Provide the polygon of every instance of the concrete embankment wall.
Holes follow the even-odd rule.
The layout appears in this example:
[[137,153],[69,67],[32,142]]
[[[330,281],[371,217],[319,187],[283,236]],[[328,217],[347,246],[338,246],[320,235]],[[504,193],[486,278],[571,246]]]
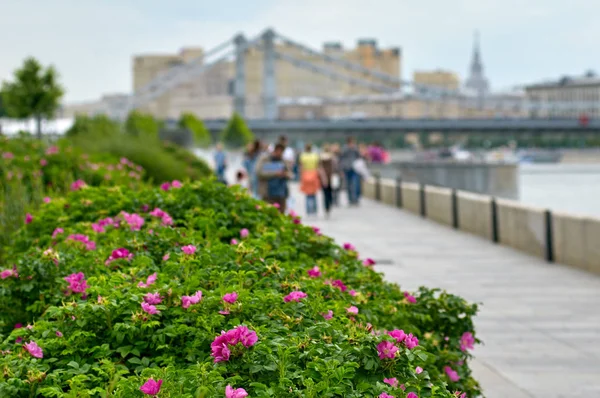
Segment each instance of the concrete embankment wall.
[[519,164],[513,164],[474,162],[459,162],[444,160],[425,162],[395,162],[388,164],[372,164],[368,167],[373,175],[391,179],[400,178],[406,182],[417,182],[429,185],[456,189],[509,199],[519,199]]
[[574,267],[600,275],[600,219],[592,217],[582,217],[524,205],[516,201],[494,198],[490,196],[444,188],[404,182],[388,179],[372,179],[364,183],[364,196],[403,209],[457,229],[477,235],[496,243],[508,246],[546,260]]

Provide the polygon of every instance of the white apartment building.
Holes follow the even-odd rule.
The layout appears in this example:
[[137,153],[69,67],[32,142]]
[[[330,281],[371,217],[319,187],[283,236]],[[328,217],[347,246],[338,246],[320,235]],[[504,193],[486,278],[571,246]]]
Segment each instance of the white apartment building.
[[[529,85],[525,87],[526,97],[531,104],[530,117],[537,117],[566,118],[578,118],[584,115],[591,118],[600,117],[600,78],[593,72],[589,72],[582,76],[575,77],[566,76],[554,81],[550,81]],[[539,109],[535,108],[539,105]]]

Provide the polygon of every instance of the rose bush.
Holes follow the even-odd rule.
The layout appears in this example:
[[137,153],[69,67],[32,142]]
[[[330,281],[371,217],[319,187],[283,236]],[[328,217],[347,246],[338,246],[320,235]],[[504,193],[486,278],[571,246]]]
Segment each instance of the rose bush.
[[121,159],[106,154],[88,155],[64,141],[52,146],[45,145],[37,140],[25,136],[9,139],[0,136],[0,250],[11,245],[10,234],[21,226],[26,213],[34,211],[40,204],[73,189],[81,189],[85,186],[114,185],[123,185],[136,188],[145,175],[144,170],[127,159]]
[[382,275],[372,270],[372,261],[360,258],[350,245],[343,249],[311,227],[302,225],[296,217],[281,216],[275,208],[253,199],[240,190],[210,181],[191,184],[170,184],[165,188],[98,187],[75,191],[44,205],[16,235],[0,283],[0,396],[21,397],[131,397],[156,394],[160,397],[327,397],[436,397],[477,396],[480,390],[467,365],[475,339],[472,319],[478,308],[460,298],[438,290],[424,288],[409,293],[383,281]]

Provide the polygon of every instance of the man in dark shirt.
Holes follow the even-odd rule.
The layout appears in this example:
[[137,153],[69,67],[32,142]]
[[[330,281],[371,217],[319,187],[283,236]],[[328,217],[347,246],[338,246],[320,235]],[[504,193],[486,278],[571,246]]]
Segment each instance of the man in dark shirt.
[[353,138],[348,138],[346,146],[342,152],[339,163],[340,167],[343,171],[345,176],[348,195],[348,198],[350,205],[358,205],[359,188],[360,180],[358,173],[354,169],[354,162],[360,158],[360,153]]

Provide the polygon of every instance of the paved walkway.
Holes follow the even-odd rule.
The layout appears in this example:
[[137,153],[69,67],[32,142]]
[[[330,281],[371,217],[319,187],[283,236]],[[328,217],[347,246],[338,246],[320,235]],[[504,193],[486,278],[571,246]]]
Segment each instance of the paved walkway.
[[[456,231],[401,210],[370,201],[364,201],[359,208],[335,208],[330,220],[325,220],[322,215],[315,219],[305,218],[304,223],[321,227],[324,233],[335,238],[339,243],[352,242],[363,256],[382,261],[377,270],[385,273],[388,280],[400,284],[407,289],[414,289],[421,285],[443,288],[468,300],[483,303],[476,321],[477,334],[486,344],[475,349],[474,374],[481,383],[487,398],[508,398],[537,397],[544,398],[573,397],[600,397],[600,278],[559,265],[552,265],[505,247],[495,245],[481,238]],[[295,210],[303,213],[304,201],[294,186],[296,201]]]

